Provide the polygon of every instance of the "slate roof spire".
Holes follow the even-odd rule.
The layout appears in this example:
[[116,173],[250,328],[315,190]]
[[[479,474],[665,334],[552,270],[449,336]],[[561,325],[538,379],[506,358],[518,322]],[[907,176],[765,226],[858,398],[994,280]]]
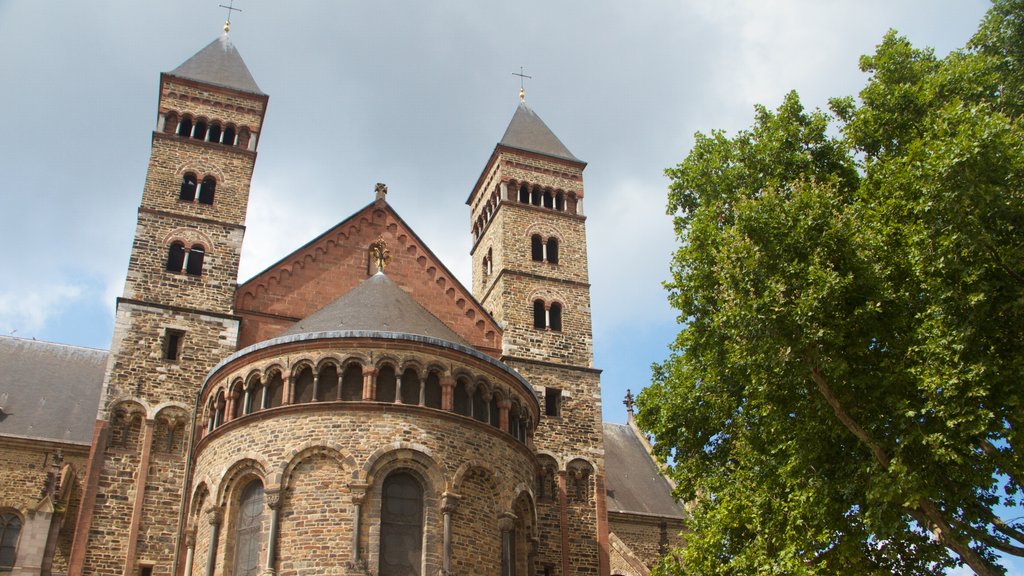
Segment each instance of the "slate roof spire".
[[228,36],[227,25],[223,34],[168,74],[181,78],[192,80],[254,94],[263,95],[237,50]]
[[527,106],[525,101],[521,101],[499,144],[506,147],[542,154],[553,157],[582,163],[582,161],[573,155],[532,109]]

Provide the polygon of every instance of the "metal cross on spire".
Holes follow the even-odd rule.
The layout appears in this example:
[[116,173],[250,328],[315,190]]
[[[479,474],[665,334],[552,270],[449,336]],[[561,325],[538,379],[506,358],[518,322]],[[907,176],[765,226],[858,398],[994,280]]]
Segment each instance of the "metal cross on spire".
[[521,102],[525,102],[525,98],[524,79],[532,79],[532,76],[525,75],[523,72],[523,67],[520,67],[520,73],[512,73],[512,74],[520,77],[521,86],[519,95]]
[[230,25],[231,15],[232,11],[236,11],[241,12],[242,10],[233,7],[233,0],[229,0],[229,5],[226,6],[222,4],[218,5],[227,10],[227,18],[224,25],[224,32],[227,33],[230,31]]

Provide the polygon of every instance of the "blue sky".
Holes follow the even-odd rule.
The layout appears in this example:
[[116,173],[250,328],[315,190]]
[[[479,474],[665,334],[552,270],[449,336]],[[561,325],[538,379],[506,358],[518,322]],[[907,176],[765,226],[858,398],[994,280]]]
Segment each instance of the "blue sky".
[[[751,125],[755,102],[775,107],[787,91],[797,89],[808,108],[824,107],[829,97],[855,94],[866,79],[856,66],[891,27],[941,54],[965,44],[989,4],[980,0],[801,0],[766,2],[753,0],[621,2],[606,0],[488,2],[399,0],[375,3],[239,0],[231,37],[270,101],[252,188],[240,280],[248,278],[369,202],[376,182],[388,183],[390,203],[465,284],[470,285],[470,221],[465,199],[518,104],[519,79],[511,74],[525,66],[527,101],[576,156],[588,162],[585,180],[596,367],[602,369],[604,419],[623,423],[625,389],[639,390],[650,380],[650,364],[664,359],[678,327],[661,286],[675,242],[665,209],[666,179],[661,172],[686,156],[696,131],[737,130]],[[102,348],[110,347],[114,300],[121,292],[155,122],[159,72],[172,69],[219,35],[225,12],[216,0],[53,2],[0,0],[0,135],[0,214],[5,215],[0,263],[6,272],[0,284],[0,333]]]

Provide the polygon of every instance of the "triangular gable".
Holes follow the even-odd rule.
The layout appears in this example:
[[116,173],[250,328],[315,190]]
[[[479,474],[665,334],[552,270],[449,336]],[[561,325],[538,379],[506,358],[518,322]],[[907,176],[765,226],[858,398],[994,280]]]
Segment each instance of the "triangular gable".
[[308,317],[352,289],[377,271],[369,259],[369,246],[381,236],[387,244],[391,257],[386,269],[388,277],[452,330],[481,352],[497,357],[501,354],[501,330],[493,319],[386,201],[378,199],[238,287],[235,299],[235,313],[242,318],[238,344],[240,348],[277,336],[301,319]]

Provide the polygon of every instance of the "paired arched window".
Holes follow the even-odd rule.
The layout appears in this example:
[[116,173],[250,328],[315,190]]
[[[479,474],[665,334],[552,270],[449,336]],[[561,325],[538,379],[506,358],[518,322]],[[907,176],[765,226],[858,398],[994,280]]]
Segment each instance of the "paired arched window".
[[205,176],[202,180],[201,184],[198,183],[198,178],[194,172],[186,172],[182,177],[179,196],[180,201],[190,202],[197,201],[202,204],[212,205],[214,202],[214,197],[216,186],[216,179],[212,176]]
[[262,483],[258,480],[252,480],[243,490],[239,498],[237,514],[234,524],[234,533],[235,555],[233,575],[241,576],[256,576],[260,570],[259,560],[264,506],[264,491]]
[[15,564],[18,543],[22,526],[22,522],[20,517],[13,513],[8,512],[0,514],[0,571],[6,571],[12,569]]
[[384,481],[381,492],[379,576],[404,576],[421,575],[424,508],[424,491],[417,479],[407,472],[400,471],[390,474]]
[[200,204],[212,205],[214,202],[214,197],[216,186],[216,180],[211,176],[205,176],[199,188],[197,200]]
[[183,201],[192,202],[196,198],[197,184],[197,175],[191,172],[188,172],[183,175],[180,190],[179,199]]
[[176,241],[170,245],[166,264],[166,270],[170,272],[179,273],[183,271],[189,275],[198,276],[202,274],[203,263],[205,256],[205,251],[202,245],[198,244],[193,244],[190,249],[186,250],[184,243]]
[[542,300],[538,299],[533,302],[534,329],[549,329],[553,331],[562,331],[562,305],[557,302],[553,302],[548,305]]
[[542,262],[546,261],[551,264],[558,264],[559,258],[559,242],[557,238],[553,236],[549,238],[545,241],[539,234],[531,235],[531,260],[538,262]]
[[[167,115],[164,131],[168,133],[173,132],[179,136],[230,146],[235,146],[240,131],[232,124],[222,124],[216,120],[208,122],[204,119],[194,119],[187,114],[178,119],[176,112],[172,112]],[[247,144],[248,138],[248,132],[245,136],[243,145]]]

